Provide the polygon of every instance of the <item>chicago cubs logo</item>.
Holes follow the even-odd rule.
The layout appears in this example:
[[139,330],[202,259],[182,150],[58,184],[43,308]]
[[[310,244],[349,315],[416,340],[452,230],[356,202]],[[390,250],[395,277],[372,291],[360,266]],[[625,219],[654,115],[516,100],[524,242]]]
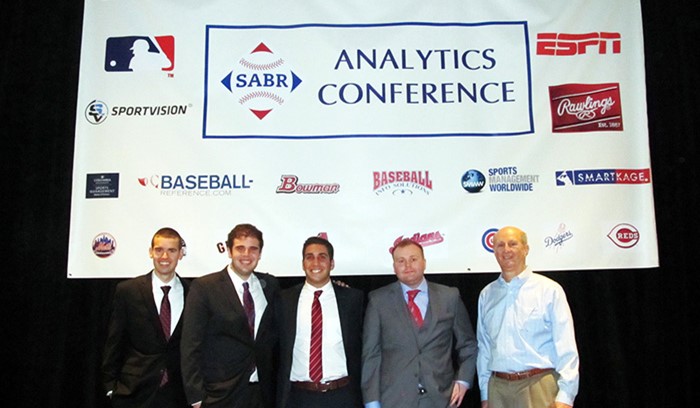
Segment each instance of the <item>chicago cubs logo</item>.
[[267,116],[273,109],[284,104],[286,98],[303,82],[294,72],[287,68],[285,59],[275,55],[269,47],[262,42],[247,55],[242,56],[239,60],[237,66],[220,81],[237,99],[239,104],[245,107],[252,113],[261,120]]

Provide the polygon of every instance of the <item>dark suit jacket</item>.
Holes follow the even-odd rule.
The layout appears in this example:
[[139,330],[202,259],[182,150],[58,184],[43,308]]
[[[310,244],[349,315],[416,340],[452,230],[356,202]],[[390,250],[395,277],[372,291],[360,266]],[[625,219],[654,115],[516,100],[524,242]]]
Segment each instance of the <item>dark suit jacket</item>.
[[216,407],[238,407],[244,400],[250,377],[255,367],[258,369],[259,381],[265,404],[268,408],[274,406],[274,389],[273,358],[276,333],[274,326],[274,302],[279,290],[279,282],[269,274],[254,272],[260,281],[268,304],[262,317],[255,340],[250,334],[246,315],[226,268],[220,271],[193,280],[184,313],[184,322],[181,348],[182,352],[182,370],[186,393],[189,403],[203,402],[203,406]]
[[[348,372],[351,382],[348,386],[353,388],[358,400],[358,404],[361,404],[360,378],[361,374],[362,326],[364,303],[364,293],[358,289],[343,287],[333,284],[337,303]],[[277,386],[277,408],[285,408],[291,387],[290,375],[297,324],[297,311],[299,297],[304,284],[302,283],[291,288],[281,291],[276,314],[276,319],[279,330],[280,359]]]
[[[419,330],[412,321],[399,281],[370,292],[364,324],[363,343],[362,392],[365,402],[380,401],[383,408],[418,408],[418,383],[427,391],[422,398],[429,398],[433,407],[446,407],[449,403],[454,380],[466,381],[473,387],[477,349],[477,344],[467,311],[456,288],[428,282],[429,303],[423,327]],[[459,368],[454,372],[453,364]],[[457,358],[453,363],[453,354]]]
[[[163,371],[167,367],[169,380],[168,391],[174,406],[187,406],[180,373],[180,340],[182,329],[182,317],[178,322],[169,340],[165,340],[152,290],[152,271],[150,273],[119,283],[116,289],[104,352],[102,368],[103,382],[105,389],[112,392],[112,406],[117,407],[150,407],[159,387]],[[187,295],[188,282],[180,278]]]

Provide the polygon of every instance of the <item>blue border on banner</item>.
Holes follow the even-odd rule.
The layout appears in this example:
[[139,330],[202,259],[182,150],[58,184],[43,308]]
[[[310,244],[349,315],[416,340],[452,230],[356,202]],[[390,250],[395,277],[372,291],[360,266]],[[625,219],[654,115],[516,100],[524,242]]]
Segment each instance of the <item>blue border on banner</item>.
[[[206,25],[205,40],[204,85],[203,118],[202,139],[208,139],[327,139],[350,138],[422,138],[445,137],[475,137],[520,136],[534,133],[534,123],[532,95],[532,84],[529,33],[527,21],[495,21],[491,22],[467,23],[454,23],[404,22],[361,24],[338,24],[312,23],[285,25]],[[304,28],[358,28],[381,27],[408,26],[452,27],[457,26],[471,27],[486,26],[492,25],[523,25],[527,77],[528,99],[529,129],[515,132],[487,133],[464,133],[460,132],[452,133],[406,134],[338,134],[314,135],[207,135],[207,127],[209,70],[208,61],[209,52],[210,30],[217,29],[277,29],[282,30]]]

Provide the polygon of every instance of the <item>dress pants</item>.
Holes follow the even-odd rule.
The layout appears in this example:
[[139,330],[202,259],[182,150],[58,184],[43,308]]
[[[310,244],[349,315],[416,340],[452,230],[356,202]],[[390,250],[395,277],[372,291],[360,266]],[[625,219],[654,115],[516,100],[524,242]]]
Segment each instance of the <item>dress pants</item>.
[[557,377],[556,373],[550,371],[525,379],[513,381],[503,379],[493,376],[489,379],[488,392],[488,404],[489,408],[547,408],[554,407],[555,398],[558,392]]
[[317,392],[297,389],[292,386],[286,408],[362,408],[361,398],[354,392],[352,386],[347,386],[337,389],[324,392]]

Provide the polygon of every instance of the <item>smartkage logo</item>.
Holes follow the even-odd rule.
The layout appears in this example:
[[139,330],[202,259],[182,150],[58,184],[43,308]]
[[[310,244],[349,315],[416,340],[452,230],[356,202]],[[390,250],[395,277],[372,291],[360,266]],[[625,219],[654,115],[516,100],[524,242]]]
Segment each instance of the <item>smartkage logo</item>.
[[649,168],[644,169],[595,169],[555,171],[556,185],[559,186],[591,185],[606,184],[647,184],[651,182],[651,173]]
[[624,249],[628,249],[633,247],[639,242],[640,236],[639,231],[633,225],[625,223],[621,223],[612,228],[612,230],[608,233],[607,237],[617,246]]
[[262,120],[275,108],[284,104],[286,98],[303,82],[291,69],[287,68],[285,60],[275,54],[262,42],[248,54],[241,57],[237,65],[220,81],[237,100],[239,104],[250,110],[258,119]]
[[294,193],[299,194],[337,194],[340,189],[340,185],[337,183],[299,183],[299,178],[294,175],[283,175],[281,178],[281,184],[276,188],[276,193],[290,194]]
[[169,72],[168,76],[172,76],[175,64],[175,41],[174,37],[170,35],[164,36],[137,36],[111,37],[106,40],[106,47],[104,69],[108,72]]
[[219,196],[230,196],[234,190],[246,189],[250,189],[254,180],[243,174],[187,174],[185,175],[154,175],[138,178],[137,181],[141,186],[158,190],[161,196],[181,196],[196,197]]
[[620,33],[614,32],[594,32],[590,33],[579,34],[557,33],[537,33],[537,55],[564,56],[570,56],[586,54],[588,52],[602,54],[621,54],[621,37]]
[[419,192],[428,195],[432,192],[433,184],[428,171],[375,171],[373,174],[373,190],[376,195],[382,195],[388,193],[395,195],[411,195],[415,192]]
[[567,132],[613,131],[623,131],[621,108],[621,102],[619,84],[615,83],[606,83],[604,84],[567,84],[549,87],[551,113],[552,117],[552,132],[558,133]]
[[389,249],[389,253],[393,254],[394,249],[399,242],[407,238],[419,244],[423,247],[425,247],[442,243],[445,239],[443,234],[438,231],[427,233],[416,233],[410,237],[406,237],[402,235],[395,239],[394,243]]

